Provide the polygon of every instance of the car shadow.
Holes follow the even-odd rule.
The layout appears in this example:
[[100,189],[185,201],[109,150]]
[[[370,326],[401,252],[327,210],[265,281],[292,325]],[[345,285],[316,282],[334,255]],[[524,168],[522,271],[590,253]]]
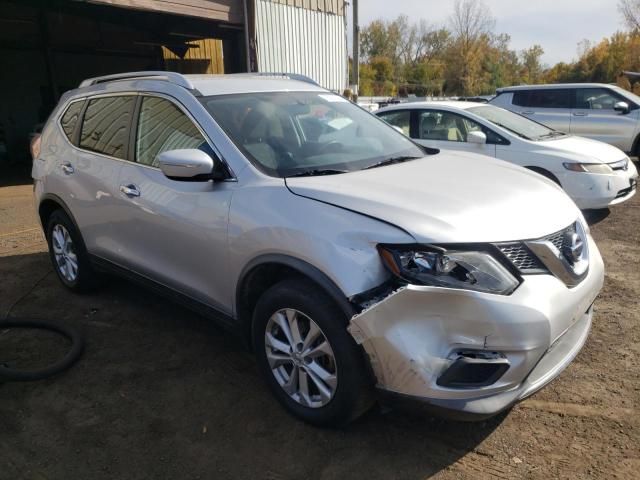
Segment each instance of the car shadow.
[[611,213],[610,208],[605,208],[601,209],[583,210],[583,214],[589,226],[595,225],[605,220]]
[[32,184],[33,180],[31,176],[31,166],[30,162],[19,162],[5,165],[0,164],[0,187],[24,185]]
[[[105,465],[111,477],[184,478],[185,467],[193,478],[213,478],[214,473],[225,472],[224,478],[393,478],[398,477],[420,479],[436,474],[469,454],[487,462],[491,460],[475,450],[502,423],[506,414],[478,423],[456,422],[404,411],[377,408],[343,429],[322,429],[307,425],[287,414],[268,390],[243,342],[204,318],[164,298],[119,278],[110,278],[98,292],[79,296],[63,289],[50,267],[46,253],[0,257],[0,277],[13,279],[1,288],[0,313],[18,300],[12,310],[13,317],[36,317],[64,322],[82,331],[86,338],[85,355],[69,371],[41,382],[0,384],[0,444],[11,444],[8,476],[30,469],[50,479],[72,471],[80,478],[95,478],[93,467]],[[41,348],[26,337],[24,350]]]

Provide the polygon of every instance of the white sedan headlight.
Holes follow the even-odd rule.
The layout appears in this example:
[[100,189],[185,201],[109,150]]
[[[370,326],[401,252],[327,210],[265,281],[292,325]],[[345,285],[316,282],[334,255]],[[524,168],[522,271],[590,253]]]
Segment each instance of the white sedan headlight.
[[599,163],[581,163],[567,162],[562,165],[568,170],[576,172],[590,173],[603,174],[611,174],[613,171],[611,167],[607,164]]

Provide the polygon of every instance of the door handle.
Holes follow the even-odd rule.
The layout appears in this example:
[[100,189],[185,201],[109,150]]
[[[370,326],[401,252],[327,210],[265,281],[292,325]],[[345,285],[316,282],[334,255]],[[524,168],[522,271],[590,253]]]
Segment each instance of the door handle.
[[122,193],[128,197],[132,198],[133,197],[139,197],[141,193],[140,192],[138,188],[134,185],[132,184],[128,184],[130,185],[124,185],[120,186],[120,192]]
[[530,115],[536,113],[533,111],[522,111],[521,114],[526,115]]
[[585,112],[574,112],[573,115],[574,116],[582,117],[587,116],[589,115]]
[[74,169],[73,166],[69,163],[65,163],[61,165],[61,168],[65,174],[69,175],[74,173]]

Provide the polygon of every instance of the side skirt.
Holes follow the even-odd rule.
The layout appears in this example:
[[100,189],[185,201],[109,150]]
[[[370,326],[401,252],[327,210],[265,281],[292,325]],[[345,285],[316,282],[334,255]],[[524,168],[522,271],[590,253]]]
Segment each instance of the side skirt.
[[241,336],[241,329],[238,321],[214,307],[194,299],[169,287],[114,263],[95,255],[89,254],[90,260],[93,267],[98,271],[124,278],[145,288],[154,292],[159,295],[183,306],[205,317],[214,321],[226,330],[235,335]]

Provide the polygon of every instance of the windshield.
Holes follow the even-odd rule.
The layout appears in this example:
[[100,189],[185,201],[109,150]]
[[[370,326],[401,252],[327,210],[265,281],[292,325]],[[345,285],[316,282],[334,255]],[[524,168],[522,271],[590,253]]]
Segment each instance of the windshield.
[[565,135],[564,133],[549,128],[525,117],[504,109],[493,106],[481,106],[470,108],[467,110],[519,136],[528,140],[539,140],[552,138]]
[[425,153],[411,141],[381,120],[340,96],[326,92],[259,92],[253,93],[212,96],[200,99],[207,110],[235,144],[256,167],[270,175],[284,177],[293,175],[342,173],[400,160],[423,157]]

